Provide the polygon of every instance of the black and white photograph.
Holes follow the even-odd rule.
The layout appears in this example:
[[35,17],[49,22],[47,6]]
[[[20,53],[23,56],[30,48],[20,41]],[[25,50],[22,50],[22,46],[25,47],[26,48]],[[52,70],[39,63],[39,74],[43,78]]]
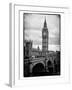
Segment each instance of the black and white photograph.
[[[22,3],[10,3],[9,8],[9,20],[9,60],[10,60],[9,65],[9,83],[10,87],[18,86],[18,88],[21,87],[27,87],[29,90],[31,86],[34,90],[36,86],[37,87],[40,87],[52,85],[58,84],[70,84],[70,62],[71,56],[70,58],[71,48],[71,37],[70,17],[71,16],[69,7],[63,7],[55,5],[56,6],[50,5],[52,6],[46,5],[44,7],[44,2],[43,5],[30,5],[26,5]],[[2,65],[4,66],[3,63]],[[57,85],[56,86],[57,89]]]
[[60,69],[61,64],[61,60],[60,56],[61,48],[60,40],[61,40],[60,34],[61,30],[61,18],[59,14],[53,14],[37,13],[23,13],[23,77],[30,77],[47,76],[59,76],[61,73],[61,69]]

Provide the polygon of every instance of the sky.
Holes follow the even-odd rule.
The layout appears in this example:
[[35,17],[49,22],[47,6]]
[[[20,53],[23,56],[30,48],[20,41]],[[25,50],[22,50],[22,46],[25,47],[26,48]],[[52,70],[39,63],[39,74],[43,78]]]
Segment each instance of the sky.
[[60,16],[59,15],[47,14],[43,14],[29,13],[24,13],[23,15],[23,19],[24,31],[25,39],[28,40],[32,40],[33,44],[33,48],[37,48],[39,46],[41,50],[42,48],[42,31],[44,24],[45,19],[46,17],[47,26],[49,34],[49,38],[48,41],[49,39],[48,43],[49,42],[48,46],[49,48],[47,49],[51,50],[56,51],[58,50],[59,52],[60,48]]

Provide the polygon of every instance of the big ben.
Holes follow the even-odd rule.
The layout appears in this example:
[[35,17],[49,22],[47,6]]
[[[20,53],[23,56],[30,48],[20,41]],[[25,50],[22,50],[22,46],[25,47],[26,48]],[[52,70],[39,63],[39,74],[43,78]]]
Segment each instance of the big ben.
[[48,30],[46,21],[46,17],[45,19],[44,24],[42,31],[42,49],[44,56],[48,50]]

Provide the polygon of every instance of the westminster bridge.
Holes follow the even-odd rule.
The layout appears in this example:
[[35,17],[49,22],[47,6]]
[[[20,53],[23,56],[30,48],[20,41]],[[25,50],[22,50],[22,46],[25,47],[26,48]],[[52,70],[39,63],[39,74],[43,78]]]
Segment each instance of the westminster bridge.
[[32,57],[34,58],[31,57],[27,59],[24,59],[24,76],[35,76],[40,75],[44,73],[49,74],[60,74],[60,55],[56,53],[52,53],[54,54],[49,54],[45,57]]

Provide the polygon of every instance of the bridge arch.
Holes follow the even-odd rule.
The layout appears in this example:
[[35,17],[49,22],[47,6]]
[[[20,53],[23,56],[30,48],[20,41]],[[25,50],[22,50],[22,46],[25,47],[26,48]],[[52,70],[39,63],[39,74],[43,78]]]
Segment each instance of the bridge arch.
[[34,65],[32,69],[32,74],[35,76],[42,75],[42,73],[43,73],[45,69],[44,70],[44,65],[42,63],[38,63]]

